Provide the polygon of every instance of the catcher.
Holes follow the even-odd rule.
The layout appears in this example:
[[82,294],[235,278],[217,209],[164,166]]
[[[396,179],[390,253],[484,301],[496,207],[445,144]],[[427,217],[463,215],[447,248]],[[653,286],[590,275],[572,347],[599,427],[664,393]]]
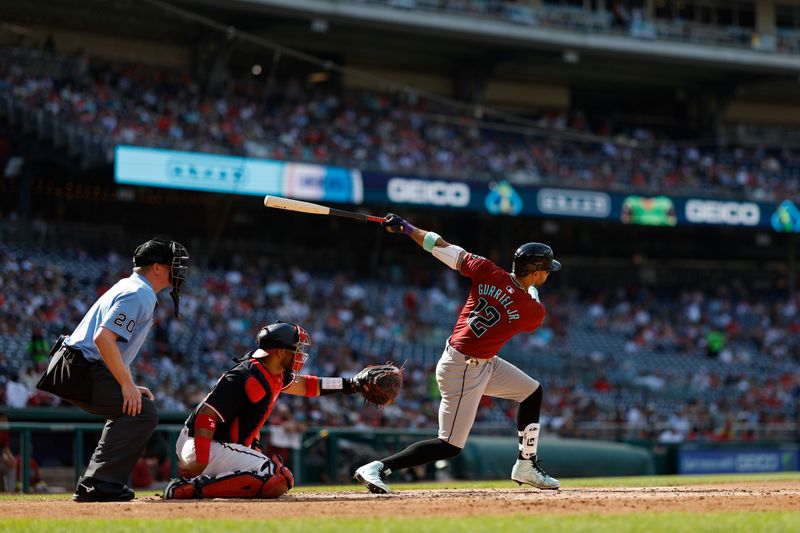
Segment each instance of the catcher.
[[381,405],[393,402],[402,384],[402,371],[391,365],[369,366],[352,378],[297,375],[307,361],[310,338],[304,328],[294,324],[277,322],[262,328],[257,336],[257,349],[237,359],[238,364],[224,373],[212,390],[188,418],[176,444],[176,450],[181,478],[170,480],[164,491],[163,499],[230,498],[278,498],[294,486],[294,476],[278,456],[268,457],[262,453],[258,437],[281,392],[311,397],[337,393],[348,394],[359,393],[368,401]]

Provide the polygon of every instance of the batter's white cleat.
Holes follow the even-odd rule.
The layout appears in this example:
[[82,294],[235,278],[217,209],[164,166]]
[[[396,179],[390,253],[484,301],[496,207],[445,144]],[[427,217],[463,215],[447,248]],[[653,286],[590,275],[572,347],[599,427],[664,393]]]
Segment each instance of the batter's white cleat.
[[368,488],[372,493],[379,494],[386,494],[391,492],[388,486],[384,481],[383,467],[383,463],[379,461],[373,461],[357,469],[353,478]]
[[518,459],[513,467],[511,475],[511,479],[521,485],[528,484],[541,489],[560,489],[560,482],[543,471],[536,460],[526,459]]

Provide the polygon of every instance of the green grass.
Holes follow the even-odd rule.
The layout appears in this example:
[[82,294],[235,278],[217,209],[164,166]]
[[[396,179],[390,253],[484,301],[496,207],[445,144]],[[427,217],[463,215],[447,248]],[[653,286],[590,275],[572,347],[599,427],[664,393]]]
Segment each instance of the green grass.
[[470,517],[457,520],[440,518],[406,518],[402,519],[374,518],[355,519],[349,518],[257,520],[216,520],[190,519],[156,520],[75,520],[13,519],[0,522],[0,531],[36,531],[90,533],[158,531],[164,533],[248,531],[273,531],[283,533],[307,532],[322,533],[359,532],[380,533],[410,532],[417,533],[470,533],[482,531],[497,533],[515,533],[531,531],[543,533],[612,531],[616,533],[638,532],[669,533],[693,533],[698,531],[721,532],[741,531],[754,532],[780,532],[800,530],[800,512],[753,513],[737,512],[700,514],[672,513],[603,516],[599,515],[531,516]]

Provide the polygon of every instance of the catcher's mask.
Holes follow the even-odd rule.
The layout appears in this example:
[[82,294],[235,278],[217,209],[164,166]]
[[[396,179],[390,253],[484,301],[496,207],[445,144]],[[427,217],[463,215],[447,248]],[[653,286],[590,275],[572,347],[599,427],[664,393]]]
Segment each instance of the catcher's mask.
[[142,267],[157,263],[170,265],[170,283],[172,288],[170,294],[173,301],[176,318],[182,318],[179,311],[180,297],[180,291],[187,275],[189,255],[185,247],[176,241],[170,241],[154,238],[138,246],[134,253],[133,262],[135,266]]
[[302,369],[308,357],[308,348],[311,344],[310,337],[304,328],[298,325],[284,322],[276,322],[262,328],[257,335],[256,339],[258,347],[267,352],[272,348],[295,349],[292,367],[292,372],[297,373]]

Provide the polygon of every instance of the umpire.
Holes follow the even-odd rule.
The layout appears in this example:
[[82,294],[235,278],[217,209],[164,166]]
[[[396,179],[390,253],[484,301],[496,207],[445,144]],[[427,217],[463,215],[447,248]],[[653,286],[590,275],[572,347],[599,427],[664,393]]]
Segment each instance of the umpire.
[[135,385],[129,368],[145,340],[152,324],[158,292],[170,287],[176,317],[180,318],[179,309],[180,290],[188,269],[188,254],[184,246],[174,241],[152,239],[136,248],[133,259],[133,274],[117,283],[97,300],[70,336],[60,338],[52,350],[52,357],[46,375],[40,380],[38,388],[54,393],[87,411],[107,418],[102,434],[86,471],[78,483],[73,501],[84,502],[128,501],[136,497],[126,484],[143,449],[157,424],[158,418],[153,395],[149,389]]

